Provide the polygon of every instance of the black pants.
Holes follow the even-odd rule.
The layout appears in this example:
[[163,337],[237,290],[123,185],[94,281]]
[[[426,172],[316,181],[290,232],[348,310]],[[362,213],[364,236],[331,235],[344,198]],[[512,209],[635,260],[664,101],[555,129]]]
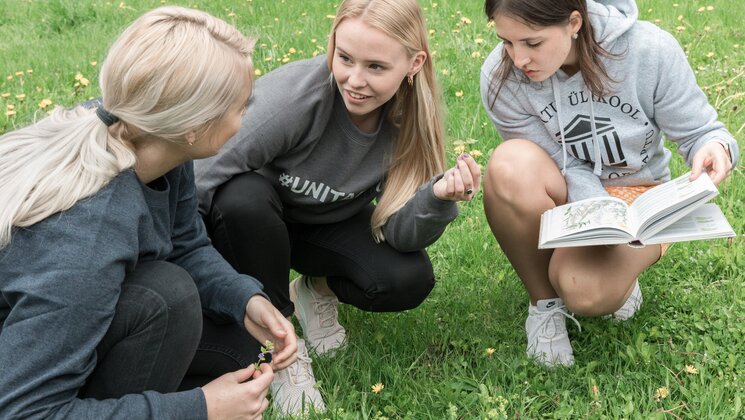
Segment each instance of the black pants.
[[141,263],[125,278],[112,323],[104,337],[97,347],[97,365],[79,394],[83,398],[107,399],[150,390],[166,393],[200,386],[225,373],[245,367],[256,360],[260,347],[244,328],[234,323],[217,322],[203,315],[198,292],[193,280],[187,272],[174,264],[162,261]]
[[209,214],[204,218],[214,246],[237,271],[253,276],[263,283],[265,291],[273,303],[287,317],[295,310],[289,298],[288,277],[291,268],[305,275],[327,277],[328,285],[341,301],[368,311],[400,311],[416,307],[427,297],[434,285],[434,275],[429,257],[424,250],[404,253],[396,250],[386,243],[376,243],[371,234],[369,223],[373,208],[372,204],[351,218],[336,223],[316,225],[289,223],[283,218],[283,205],[276,191],[267,179],[255,172],[247,172],[232,178],[217,190]]

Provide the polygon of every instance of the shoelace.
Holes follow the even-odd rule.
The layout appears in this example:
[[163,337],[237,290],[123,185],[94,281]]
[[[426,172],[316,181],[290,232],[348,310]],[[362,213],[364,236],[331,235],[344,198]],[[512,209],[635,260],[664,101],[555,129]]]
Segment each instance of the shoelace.
[[334,296],[327,296],[321,295],[316,298],[314,302],[314,312],[319,315],[319,323],[322,328],[333,327],[338,315],[337,309],[338,301]]
[[310,367],[312,361],[310,357],[304,352],[298,351],[296,362],[289,366],[288,368],[292,382],[295,384],[306,382],[312,379]]
[[540,313],[542,319],[539,324],[537,330],[543,332],[546,337],[550,334],[545,334],[546,329],[551,325],[554,329],[554,333],[550,335],[556,334],[555,333],[555,324],[549,322],[554,320],[556,313],[560,314],[565,317],[571,319],[577,326],[581,333],[581,326],[574,316],[566,311],[566,305],[559,305],[545,312]]

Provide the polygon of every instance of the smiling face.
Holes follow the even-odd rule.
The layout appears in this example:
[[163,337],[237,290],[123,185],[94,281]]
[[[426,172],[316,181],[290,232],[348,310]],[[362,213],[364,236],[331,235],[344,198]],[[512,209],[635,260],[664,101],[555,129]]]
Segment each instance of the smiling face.
[[558,26],[534,27],[506,15],[496,15],[494,18],[497,34],[504,44],[504,49],[517,67],[528,77],[533,81],[540,82],[548,79],[560,68],[569,74],[578,72],[575,42],[571,36],[578,31],[581,26],[581,19],[579,13],[574,11],[567,24]]
[[332,72],[345,105],[354,124],[363,131],[372,132],[377,128],[382,105],[389,101],[398,90],[405,78],[418,72],[425,60],[426,54],[420,51],[412,57],[408,55],[405,47],[387,34],[369,25],[359,18],[349,18],[339,22],[335,32],[335,48],[333,52]]

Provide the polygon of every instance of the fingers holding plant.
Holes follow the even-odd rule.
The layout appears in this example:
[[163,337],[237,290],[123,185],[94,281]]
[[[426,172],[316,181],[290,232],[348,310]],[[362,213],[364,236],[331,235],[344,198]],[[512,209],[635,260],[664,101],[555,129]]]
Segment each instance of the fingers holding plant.
[[442,178],[435,183],[433,188],[435,196],[439,199],[453,201],[471,201],[480,189],[481,169],[474,159],[469,154],[465,153],[457,158],[455,166],[446,171]]

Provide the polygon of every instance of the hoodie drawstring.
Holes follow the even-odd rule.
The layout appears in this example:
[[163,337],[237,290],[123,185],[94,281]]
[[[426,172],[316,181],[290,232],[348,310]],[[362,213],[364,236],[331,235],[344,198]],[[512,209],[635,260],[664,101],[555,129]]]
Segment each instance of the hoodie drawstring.
[[[566,175],[567,155],[564,127],[561,110],[561,94],[560,87],[555,74],[550,77],[556,110],[557,120],[559,126],[559,130],[562,146],[562,157],[563,159],[561,172],[564,177]],[[599,177],[602,173],[602,159],[600,146],[596,128],[593,102],[591,97],[590,104],[590,121],[594,155],[594,166],[593,173]]]

